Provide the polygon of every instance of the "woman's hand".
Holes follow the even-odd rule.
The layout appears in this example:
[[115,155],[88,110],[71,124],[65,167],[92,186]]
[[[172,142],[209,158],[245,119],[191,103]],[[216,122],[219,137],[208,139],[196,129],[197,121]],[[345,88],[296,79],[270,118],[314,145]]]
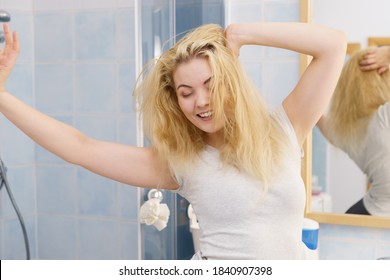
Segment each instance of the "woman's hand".
[[3,27],[5,39],[5,45],[3,49],[0,49],[0,92],[5,91],[5,85],[7,81],[12,69],[14,66],[19,53],[19,42],[18,37],[16,32],[11,33],[9,29],[8,24],[4,24]]
[[360,62],[360,69],[363,71],[370,71],[375,70],[380,74],[384,73],[385,72],[389,69],[390,59],[390,46],[382,46],[384,47],[380,47],[374,48],[368,51]]
[[228,45],[233,52],[237,57],[240,55],[240,51],[241,45],[239,42],[239,35],[237,30],[237,26],[233,24],[230,24],[225,30],[225,36],[228,43]]

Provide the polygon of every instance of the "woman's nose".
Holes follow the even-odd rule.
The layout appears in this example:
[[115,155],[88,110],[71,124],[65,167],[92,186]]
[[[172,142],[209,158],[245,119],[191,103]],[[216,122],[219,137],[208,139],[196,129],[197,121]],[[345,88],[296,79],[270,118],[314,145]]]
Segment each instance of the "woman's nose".
[[205,89],[198,92],[197,105],[199,107],[204,107],[208,105],[209,105],[209,100],[210,96],[209,95],[209,91]]

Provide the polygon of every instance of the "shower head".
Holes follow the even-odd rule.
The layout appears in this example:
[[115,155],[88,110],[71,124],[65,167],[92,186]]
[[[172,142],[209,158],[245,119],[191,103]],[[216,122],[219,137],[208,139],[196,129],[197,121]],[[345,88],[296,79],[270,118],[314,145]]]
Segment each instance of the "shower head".
[[[10,22],[11,18],[10,14],[6,11],[4,10],[0,10],[0,22]],[[1,29],[0,31],[0,43],[4,43],[5,40],[4,33]]]
[[11,18],[10,14],[6,11],[2,10],[0,10],[0,22],[10,22]]

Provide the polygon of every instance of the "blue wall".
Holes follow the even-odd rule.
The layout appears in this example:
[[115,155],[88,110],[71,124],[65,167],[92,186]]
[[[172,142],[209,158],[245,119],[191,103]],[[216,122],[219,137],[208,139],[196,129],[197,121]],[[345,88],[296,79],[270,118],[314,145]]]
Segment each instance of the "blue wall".
[[[134,24],[134,1],[95,1],[90,4],[63,0],[52,3],[48,1],[22,1],[5,3],[1,6],[12,14],[11,28],[19,32],[21,43],[21,54],[7,88],[20,99],[55,118],[70,124],[94,138],[135,145],[136,141],[136,120],[132,102],[132,89],[135,81]],[[22,134],[6,120],[1,121],[1,155],[8,168],[8,178],[27,225],[33,259],[138,259],[138,190],[106,179],[69,164],[43,150]],[[24,246],[20,228],[7,196],[1,192],[1,206],[0,257],[4,259],[25,259]]]
[[[52,116],[75,126],[93,137],[134,145],[136,141],[136,125],[131,93],[135,77],[134,0],[97,0],[93,1],[45,0],[0,0],[1,8],[12,13],[11,27],[19,32],[21,43],[21,53],[7,88],[25,102]],[[137,259],[139,255],[140,228],[137,219],[140,195],[137,189],[110,181],[68,164],[37,146],[6,120],[0,116],[0,154],[8,169],[8,179],[26,222],[30,240],[32,259]],[[294,85],[299,76],[299,60],[296,54],[271,48],[244,47],[241,57],[243,64],[261,92],[273,106],[277,106]],[[390,230],[320,224],[320,257],[326,259],[373,259],[390,255]],[[237,21],[280,20],[299,20],[299,0],[226,0],[227,13],[226,24]],[[0,191],[0,259],[24,259],[25,255],[22,233],[16,216],[5,192]],[[164,242],[158,245],[172,248],[172,243]]]

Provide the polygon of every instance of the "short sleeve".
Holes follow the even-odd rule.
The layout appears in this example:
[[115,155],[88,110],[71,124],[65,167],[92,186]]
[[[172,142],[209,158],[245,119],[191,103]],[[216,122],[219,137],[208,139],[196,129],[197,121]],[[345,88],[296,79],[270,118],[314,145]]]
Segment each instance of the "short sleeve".
[[281,106],[271,113],[271,117],[276,121],[285,132],[290,140],[292,144],[297,150],[302,158],[304,155],[303,149],[300,146],[293,126],[285,111],[283,106]]
[[390,127],[390,101],[379,107],[377,112],[379,123],[380,121],[381,126],[388,128]]

